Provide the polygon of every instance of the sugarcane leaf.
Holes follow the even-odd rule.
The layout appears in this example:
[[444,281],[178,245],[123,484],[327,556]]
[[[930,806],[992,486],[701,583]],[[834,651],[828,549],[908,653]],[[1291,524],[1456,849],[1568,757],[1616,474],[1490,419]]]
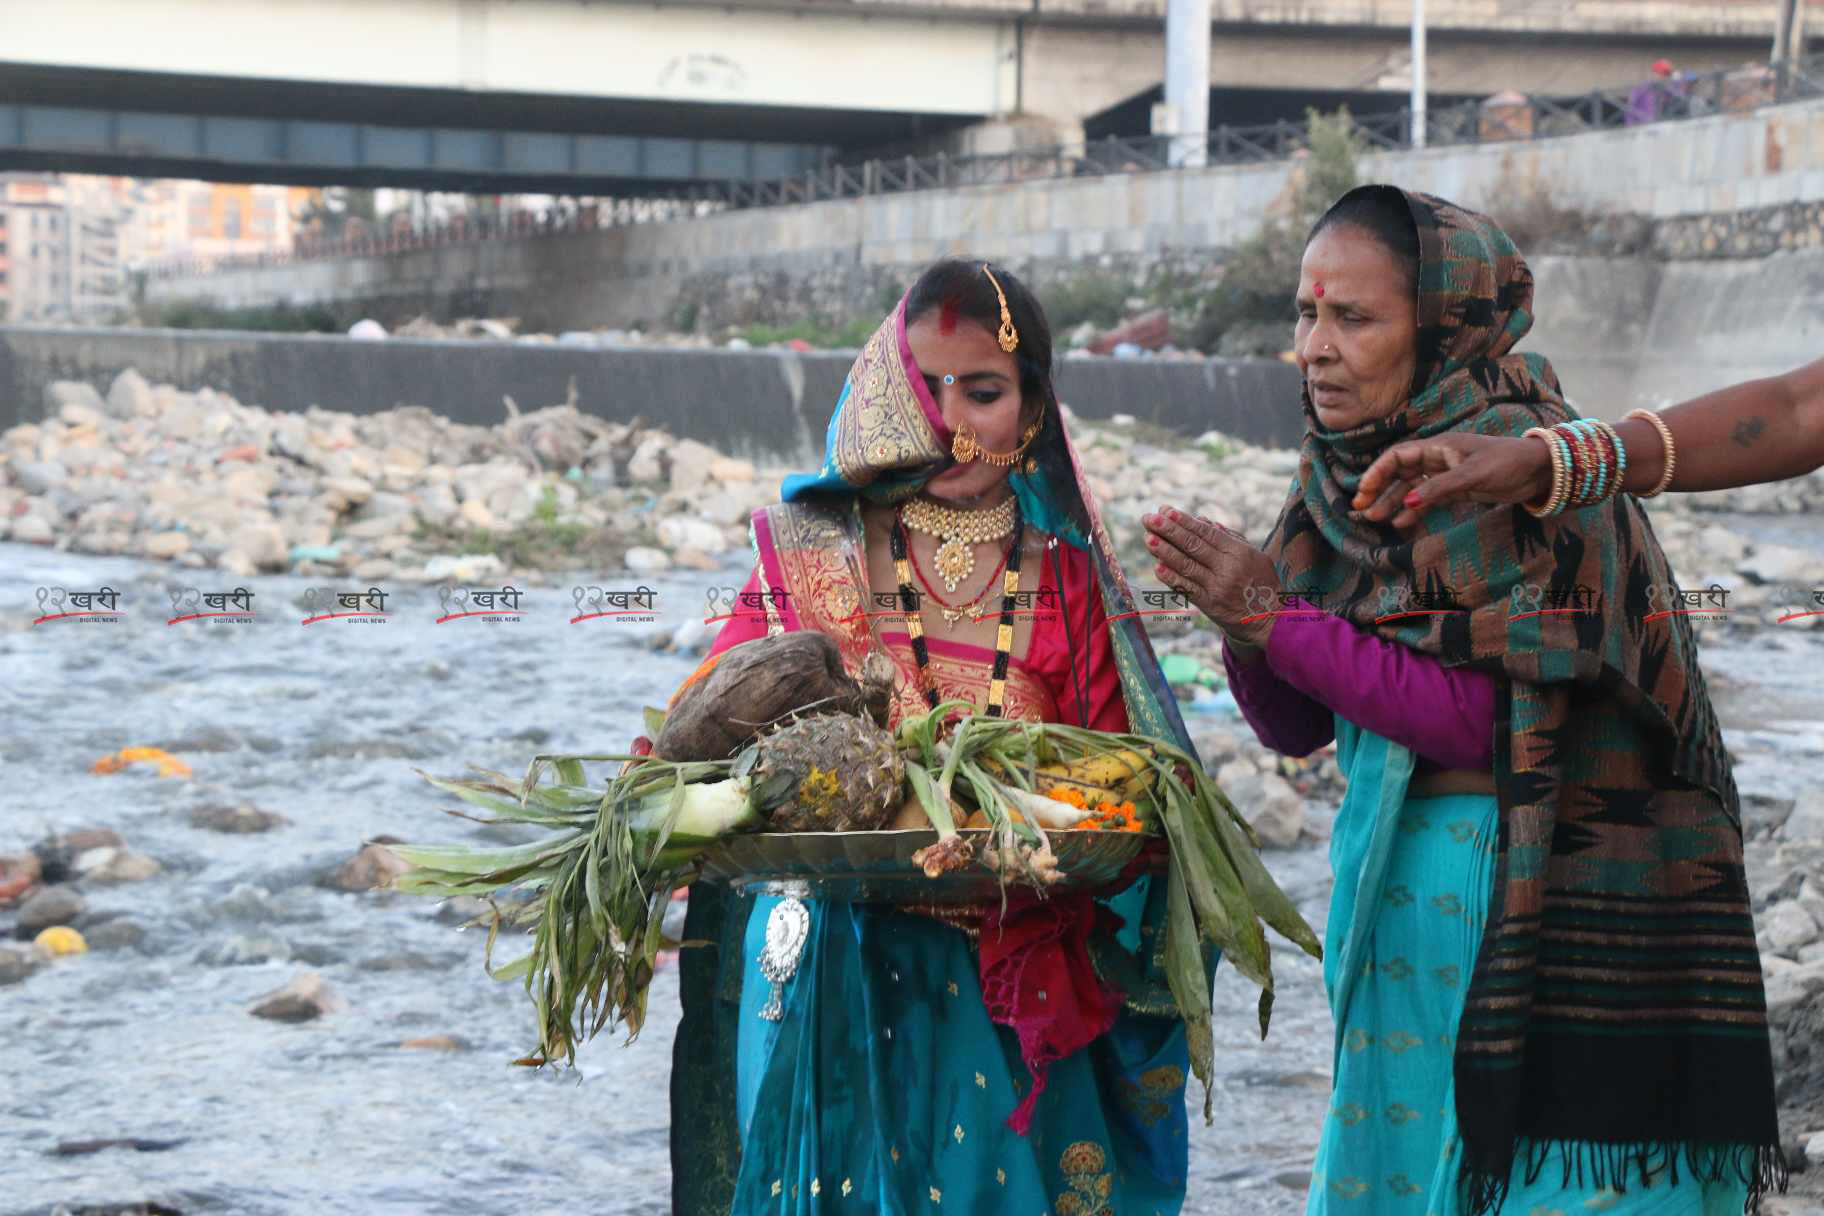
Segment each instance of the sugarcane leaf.
[[520,813],[522,800],[516,790],[487,781],[441,778],[435,777],[421,770],[413,769],[432,785],[461,799],[469,804],[479,806],[509,820],[516,819]]
[[1210,994],[1184,871],[1174,858],[1167,871],[1167,929],[1165,946],[1167,982],[1186,1025],[1187,1045],[1193,1072],[1204,1085],[1206,1125],[1213,1121],[1213,1033]]
[[556,760],[555,766],[560,782],[566,785],[580,787],[585,785],[586,779],[582,761],[573,757]]

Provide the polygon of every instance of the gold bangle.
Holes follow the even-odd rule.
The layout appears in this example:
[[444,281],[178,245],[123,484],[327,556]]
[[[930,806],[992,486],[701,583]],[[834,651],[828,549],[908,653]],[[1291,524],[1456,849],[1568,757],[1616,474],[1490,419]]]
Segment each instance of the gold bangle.
[[1568,478],[1562,449],[1546,428],[1534,427],[1525,432],[1521,438],[1539,438],[1546,446],[1552,467],[1552,487],[1543,504],[1536,507],[1530,503],[1522,504],[1528,512],[1537,518],[1545,518],[1562,510]]
[[1625,415],[1624,420],[1639,418],[1650,422],[1659,433],[1662,440],[1664,452],[1664,468],[1658,483],[1649,491],[1636,493],[1636,497],[1643,499],[1653,498],[1665,492],[1673,479],[1676,463],[1676,453],[1673,437],[1668,426],[1657,412],[1644,409],[1636,409]]

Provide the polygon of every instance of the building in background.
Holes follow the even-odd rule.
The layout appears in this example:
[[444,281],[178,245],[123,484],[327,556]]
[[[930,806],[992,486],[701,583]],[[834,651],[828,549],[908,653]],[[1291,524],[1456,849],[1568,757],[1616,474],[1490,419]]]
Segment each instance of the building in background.
[[289,250],[298,232],[299,217],[318,192],[306,188],[74,175],[0,173],[0,318],[17,322],[107,323],[117,320],[131,308],[133,272],[155,262],[181,258],[213,259],[244,254]]

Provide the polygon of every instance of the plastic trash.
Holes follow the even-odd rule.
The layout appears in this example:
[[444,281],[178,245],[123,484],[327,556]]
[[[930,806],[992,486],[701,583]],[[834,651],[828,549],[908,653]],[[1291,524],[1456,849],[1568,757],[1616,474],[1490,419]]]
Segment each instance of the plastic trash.
[[1202,683],[1204,665],[1192,656],[1174,653],[1163,656],[1160,661],[1161,669],[1168,683],[1175,685]]
[[336,562],[341,558],[341,545],[332,543],[325,545],[311,545],[303,544],[295,545],[290,549],[289,559],[293,564],[304,561]]

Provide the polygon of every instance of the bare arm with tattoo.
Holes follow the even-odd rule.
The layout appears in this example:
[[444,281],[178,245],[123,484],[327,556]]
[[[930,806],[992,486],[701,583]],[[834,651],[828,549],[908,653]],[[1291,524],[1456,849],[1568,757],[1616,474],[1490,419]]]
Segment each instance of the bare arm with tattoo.
[[[1747,382],[1704,395],[1666,410],[1661,416],[1675,438],[1676,466],[1669,489],[1690,493],[1794,478],[1824,466],[1824,358],[1784,375]],[[1367,517],[1406,529],[1416,523],[1419,511],[1454,501],[1511,503],[1543,501],[1551,489],[1551,457],[1544,441],[1451,434],[1396,445],[1383,454],[1365,475],[1352,506]],[[1652,489],[1664,472],[1664,448],[1657,430],[1648,421],[1633,419],[1615,424],[1629,459],[1622,489],[1633,493]]]

